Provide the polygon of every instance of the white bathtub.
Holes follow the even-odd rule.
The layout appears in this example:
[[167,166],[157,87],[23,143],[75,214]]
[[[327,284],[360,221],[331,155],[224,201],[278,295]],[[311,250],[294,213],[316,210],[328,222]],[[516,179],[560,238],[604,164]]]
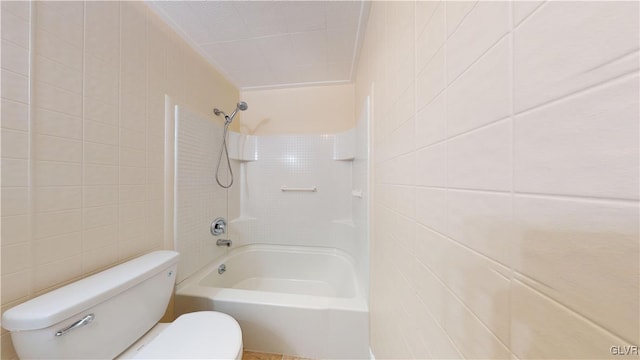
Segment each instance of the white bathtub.
[[[175,302],[176,316],[188,312],[203,310],[214,310],[229,314],[239,321],[242,330],[245,350],[286,354],[319,359],[360,359],[369,358],[368,332],[368,305],[357,283],[353,263],[345,253],[332,249],[270,245],[249,245],[235,249],[220,260],[216,261],[178,285]],[[227,271],[220,275],[217,268],[224,263]]]

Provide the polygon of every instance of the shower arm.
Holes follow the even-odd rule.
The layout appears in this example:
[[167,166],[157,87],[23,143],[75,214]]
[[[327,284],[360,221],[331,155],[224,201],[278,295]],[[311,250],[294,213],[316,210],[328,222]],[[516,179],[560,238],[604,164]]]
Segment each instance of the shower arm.
[[224,115],[225,121],[227,124],[232,122],[238,111],[238,110],[243,111],[247,110],[248,106],[246,102],[242,101],[237,103],[236,107],[233,112],[229,115],[228,115],[223,111],[217,108],[214,108],[213,111],[216,116]]

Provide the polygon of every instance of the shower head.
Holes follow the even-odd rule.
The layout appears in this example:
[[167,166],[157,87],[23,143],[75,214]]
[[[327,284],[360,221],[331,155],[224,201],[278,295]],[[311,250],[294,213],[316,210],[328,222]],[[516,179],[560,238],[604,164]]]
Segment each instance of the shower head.
[[246,102],[242,101],[237,103],[236,109],[230,114],[232,115],[228,115],[224,112],[216,108],[215,107],[213,111],[216,116],[224,115],[226,122],[224,123],[228,124],[231,123],[236,114],[238,110],[243,111],[247,110],[248,106]]
[[237,103],[236,109],[234,109],[234,110],[230,116],[225,116],[226,121],[227,123],[231,123],[231,122],[235,116],[238,110],[243,111],[244,111],[248,109],[248,105],[244,101],[240,101],[242,102]]

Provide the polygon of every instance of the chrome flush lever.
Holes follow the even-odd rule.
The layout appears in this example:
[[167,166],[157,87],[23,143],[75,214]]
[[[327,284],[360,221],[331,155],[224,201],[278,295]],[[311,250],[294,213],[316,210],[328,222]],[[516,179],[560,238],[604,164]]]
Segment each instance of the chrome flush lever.
[[67,327],[56,332],[55,336],[57,337],[60,336],[64,335],[68,332],[74,329],[87,325],[92,322],[95,318],[95,314],[89,314],[76,322]]

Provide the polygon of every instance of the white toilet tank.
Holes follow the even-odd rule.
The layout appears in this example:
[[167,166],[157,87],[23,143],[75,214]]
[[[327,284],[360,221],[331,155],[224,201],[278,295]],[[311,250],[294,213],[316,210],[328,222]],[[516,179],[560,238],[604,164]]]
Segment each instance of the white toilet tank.
[[6,311],[2,317],[2,326],[11,332],[11,338],[19,357],[24,359],[41,358],[72,359],[112,359],[122,352],[155,325],[165,312],[175,284],[178,253],[173,251],[155,251],[30,300]]

